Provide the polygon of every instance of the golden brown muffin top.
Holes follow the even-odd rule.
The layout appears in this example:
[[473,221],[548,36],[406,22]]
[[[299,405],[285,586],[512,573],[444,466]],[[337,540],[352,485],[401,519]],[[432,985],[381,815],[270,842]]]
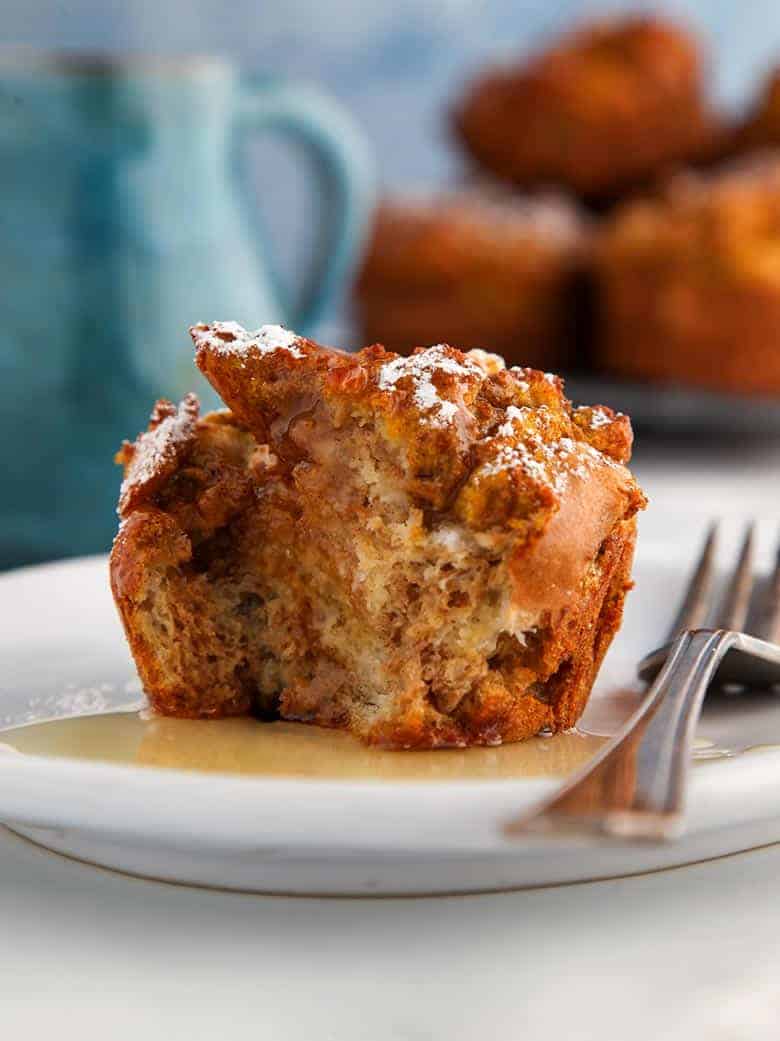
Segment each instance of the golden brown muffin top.
[[672,96],[681,90],[695,89],[700,81],[702,61],[697,41],[679,27],[658,18],[639,15],[596,24],[573,33],[540,59],[534,71],[549,78],[549,85],[576,104],[575,91],[581,91],[578,104],[579,110],[585,116],[613,109],[623,114],[645,91]]
[[547,51],[523,62],[494,71],[495,80],[523,91],[544,94],[546,103],[568,107],[577,119],[597,123],[605,119],[630,117],[635,110],[641,113],[648,97],[654,106],[665,96],[673,98],[680,93],[698,90],[702,72],[702,59],[696,39],[678,26],[657,17],[631,15],[589,24],[566,35]]
[[751,280],[774,285],[780,283],[780,155],[766,153],[731,164],[711,176],[685,174],[672,179],[661,195],[630,204],[618,211],[604,232],[597,250],[600,257],[610,263],[641,262],[662,270],[666,264],[674,270],[685,269],[691,276],[710,282],[724,278]]
[[476,532],[492,529],[541,530],[560,504],[570,482],[606,479],[638,509],[644,499],[624,464],[630,457],[632,437],[629,419],[604,407],[574,409],[564,395],[560,378],[524,367],[504,368],[501,360],[482,351],[465,352],[441,343],[403,358],[376,345],[351,355],[326,347],[272,325],[250,333],[231,321],[192,327],[197,364],[230,408],[238,421],[292,465],[301,460],[293,432],[296,422],[325,414],[330,428],[354,428],[378,442],[396,470],[399,487],[421,508],[439,513],[448,512]]
[[631,15],[587,24],[557,40],[547,51],[488,71],[471,84],[454,113],[455,128],[475,157],[500,176],[524,185],[565,183],[592,201],[611,202],[623,191],[654,179],[668,167],[683,160],[706,159],[720,144],[721,124],[705,98],[702,57],[697,39],[684,29],[658,17]]
[[371,242],[358,283],[358,288],[386,288],[395,283],[417,287],[430,284],[442,285],[469,279],[482,269],[525,270],[539,265],[560,264],[568,266],[577,259],[585,241],[585,221],[572,202],[561,196],[525,198],[496,190],[471,190],[432,196],[386,198],[376,210]]

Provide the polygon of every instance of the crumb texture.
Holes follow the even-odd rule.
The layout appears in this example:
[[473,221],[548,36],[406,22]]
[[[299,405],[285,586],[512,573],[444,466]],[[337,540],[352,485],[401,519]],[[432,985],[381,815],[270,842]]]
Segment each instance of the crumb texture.
[[[159,402],[148,431],[119,454],[133,493],[120,498],[121,523],[110,561],[113,590],[145,688],[154,706],[164,714],[203,717],[253,712],[347,729],[368,741],[396,748],[496,744],[573,726],[583,709],[602,657],[618,625],[630,579],[636,514],[645,501],[627,467],[632,437],[628,418],[605,408],[572,408],[557,377],[530,368],[506,368],[498,357],[439,344],[404,358],[375,346],[350,356],[280,330],[247,333],[232,322],[193,327],[197,363],[229,408],[200,418],[193,398],[179,407]],[[155,435],[168,418],[168,433]]]

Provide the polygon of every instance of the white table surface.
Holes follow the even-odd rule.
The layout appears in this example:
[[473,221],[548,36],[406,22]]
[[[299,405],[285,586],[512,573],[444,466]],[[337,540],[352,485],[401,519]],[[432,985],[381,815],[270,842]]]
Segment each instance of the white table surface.
[[[59,858],[0,830],[0,1038],[159,1039],[268,1039],[272,1041],[491,1041],[502,1038],[620,1041],[775,1041],[780,1013],[780,845],[669,872],[606,882],[489,896],[406,900],[330,900],[275,898],[193,890],[126,878]],[[642,522],[642,539],[693,538],[707,518],[761,516],[768,531],[780,514],[780,445],[734,445],[724,456],[705,444],[684,448],[673,444],[638,451],[637,470],[653,503]]]
[[740,440],[715,444],[706,438],[693,442],[647,440],[637,439],[632,466],[650,499],[650,506],[642,519],[642,536],[649,538],[666,538],[680,529],[680,522],[689,516],[700,523],[706,518],[719,517],[741,519],[753,515],[780,523],[780,440]]
[[248,896],[137,881],[58,858],[5,833],[0,836],[0,1034],[3,1038],[206,1039],[297,1041],[467,1041],[509,1038],[626,1041],[775,1041],[780,1013],[780,899],[780,846],[706,864],[622,880],[487,896],[408,900],[321,900]]

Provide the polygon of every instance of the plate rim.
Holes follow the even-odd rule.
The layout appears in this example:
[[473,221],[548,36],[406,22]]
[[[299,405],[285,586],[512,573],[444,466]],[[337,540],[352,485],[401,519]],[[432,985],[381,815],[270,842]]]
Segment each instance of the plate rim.
[[[506,840],[500,832],[501,821],[552,790],[559,782],[554,778],[443,781],[253,777],[167,768],[49,758],[0,752],[0,820],[39,827],[72,828],[123,838],[193,843],[197,846],[280,846],[314,850],[351,848],[384,853],[524,854],[537,844]],[[740,800],[755,789],[755,780],[776,770],[780,749],[701,765],[692,776],[690,802],[697,829],[729,827],[720,819],[730,806],[733,824],[739,817]],[[72,574],[106,567],[103,554],[23,567],[0,575],[0,588],[29,577]],[[677,555],[670,546],[649,539],[643,547],[640,568],[651,566],[660,557],[672,568]],[[763,811],[772,821],[780,816],[780,807],[767,798],[763,810],[756,806],[753,819]],[[193,794],[203,795],[209,810],[204,816],[192,811]]]

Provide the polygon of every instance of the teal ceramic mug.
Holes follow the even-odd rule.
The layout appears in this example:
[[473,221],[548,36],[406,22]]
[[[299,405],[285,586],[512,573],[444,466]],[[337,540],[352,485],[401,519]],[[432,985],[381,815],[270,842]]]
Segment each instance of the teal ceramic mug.
[[[111,460],[122,439],[140,429],[156,396],[176,397],[197,384],[187,329],[196,320],[234,319],[251,327],[271,321],[305,333],[313,328],[345,277],[361,243],[372,198],[371,167],[363,141],[343,112],[313,89],[289,82],[247,82],[228,61],[206,58],[173,60],[95,58],[0,51],[0,484],[0,566],[106,549],[115,528],[114,506],[119,476]],[[284,286],[275,267],[245,160],[248,138],[268,132],[283,135],[300,147],[318,206],[318,237],[297,286]]]

